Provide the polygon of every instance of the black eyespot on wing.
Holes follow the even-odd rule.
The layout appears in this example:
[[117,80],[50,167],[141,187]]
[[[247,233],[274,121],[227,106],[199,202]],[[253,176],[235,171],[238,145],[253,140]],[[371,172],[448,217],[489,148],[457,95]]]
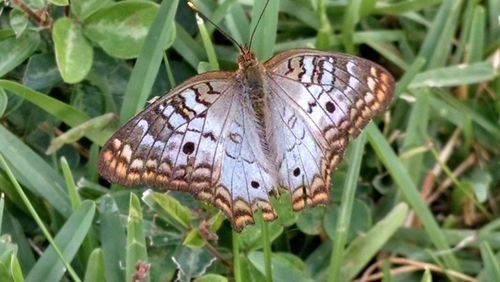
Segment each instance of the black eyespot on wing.
[[335,110],[335,106],[332,102],[328,101],[325,106],[327,111],[330,113],[333,113]]
[[251,187],[256,189],[260,187],[260,184],[256,181],[251,181]]
[[293,174],[295,177],[299,176],[301,172],[299,167],[298,167],[293,170]]
[[186,142],[183,146],[182,151],[183,149],[183,152],[187,155],[192,154],[194,152],[195,146],[193,142]]

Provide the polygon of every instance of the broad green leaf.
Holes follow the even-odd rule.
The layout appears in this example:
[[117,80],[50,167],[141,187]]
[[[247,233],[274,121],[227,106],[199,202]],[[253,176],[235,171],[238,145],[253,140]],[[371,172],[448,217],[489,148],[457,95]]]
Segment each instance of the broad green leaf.
[[[241,249],[246,251],[260,249],[262,248],[264,243],[263,240],[263,229],[257,221],[255,225],[248,226],[240,233],[242,235],[238,234],[240,239]],[[272,242],[279,236],[283,233],[283,227],[279,222],[273,221],[265,224],[269,224],[268,225],[269,242]]]
[[137,57],[145,41],[148,30],[158,11],[158,4],[148,1],[124,1],[115,3],[97,11],[87,18],[84,22],[84,31],[87,36],[103,48],[106,52],[112,56],[125,59]]
[[4,76],[7,73],[19,65],[34,52],[37,48],[40,41],[40,36],[38,32],[30,31],[24,31],[22,35],[17,38],[13,36],[5,38],[0,41],[0,77]]
[[151,208],[160,216],[181,230],[187,229],[191,223],[191,219],[195,216],[191,210],[183,206],[178,200],[171,196],[167,194],[155,192],[151,190],[147,190],[143,196],[143,201]]
[[83,20],[93,13],[113,3],[113,1],[111,0],[72,0],[71,3],[71,12],[75,15],[81,20]]
[[54,55],[51,53],[43,53],[31,56],[26,67],[23,78],[23,85],[30,88],[37,90],[42,90],[51,88],[62,81],[62,79],[57,66]]
[[[71,215],[55,237],[55,242],[62,252],[65,258],[69,261],[73,259],[81,245],[91,226],[95,212],[95,204],[90,201],[84,201],[80,207]],[[26,279],[27,282],[34,281],[59,281],[62,277],[66,269],[51,245],[44,252],[35,265],[30,271]]]
[[323,228],[322,224],[323,218],[325,211],[324,207],[315,207],[317,208],[306,209],[302,211],[299,215],[297,219],[297,227],[303,232],[310,235],[315,235],[321,232]]
[[[298,282],[315,281],[309,277],[305,270],[303,263],[300,259],[290,254],[280,254],[272,253],[272,276],[274,282],[289,282],[291,281]],[[249,259],[256,268],[262,273],[264,273],[264,254],[261,252],[251,252],[248,256]]]
[[228,280],[229,279],[225,277],[217,274],[206,274],[194,280],[194,282],[227,282]]
[[12,9],[9,15],[9,22],[11,27],[16,35],[16,37],[19,37],[24,31],[28,25],[29,21],[28,16],[23,12],[17,9]]
[[[365,202],[358,199],[354,199],[352,206],[352,213],[350,217],[350,223],[349,228],[346,232],[345,236],[348,242],[356,235],[366,231],[370,227],[372,223],[372,215],[370,209]],[[335,206],[328,207],[323,220],[323,225],[325,230],[327,234],[332,240],[336,240],[337,225],[339,213],[339,208]]]
[[182,247],[181,251],[176,255],[172,257],[173,262],[175,263],[177,267],[179,272],[177,277],[179,281],[189,281],[194,278],[203,275],[208,267],[216,260],[205,248],[196,248]]
[[47,1],[55,5],[56,6],[68,6],[69,4],[69,0],[49,0]]
[[80,26],[70,18],[64,17],[57,20],[54,24],[52,31],[52,36],[54,43],[57,64],[63,80],[68,83],[77,83],[84,79],[90,70],[93,60],[93,50],[91,46],[84,37]]

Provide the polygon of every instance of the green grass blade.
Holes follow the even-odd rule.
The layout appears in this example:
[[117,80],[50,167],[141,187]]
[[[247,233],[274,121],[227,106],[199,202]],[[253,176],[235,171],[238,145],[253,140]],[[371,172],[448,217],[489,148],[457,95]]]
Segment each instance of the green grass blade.
[[106,281],[105,278],[104,261],[104,257],[102,249],[98,248],[93,251],[89,257],[85,274],[84,282],[102,281]]
[[147,35],[142,49],[138,57],[125,92],[123,103],[120,113],[120,123],[122,124],[135,114],[142,109],[149,95],[158,72],[162,60],[163,51],[166,46],[168,40],[172,41],[175,30],[174,18],[179,0],[173,0],[171,1],[163,1]]
[[[7,80],[0,80],[0,88],[4,88],[34,104],[63,122],[72,127],[77,126],[89,120],[90,118],[87,114],[82,112],[76,108],[61,101],[39,92],[31,89],[20,84],[19,83]],[[111,135],[111,131],[107,132],[106,130],[98,134],[94,132],[87,132],[86,137],[87,137],[94,142],[100,144],[104,144],[107,134]]]
[[379,158],[385,166],[401,192],[424,225],[425,229],[438,251],[443,251],[443,257],[446,267],[456,270],[460,268],[456,259],[452,254],[448,252],[450,244],[440,228],[428,207],[421,197],[415,184],[407,171],[405,170],[403,165],[394,152],[381,133],[372,123],[367,126],[368,136],[368,140]]
[[467,45],[469,46],[469,55],[468,62],[477,62],[482,60],[483,58],[484,47],[486,38],[484,37],[486,36],[485,31],[486,31],[485,24],[486,24],[485,13],[484,7],[477,5],[474,10],[471,27],[470,35],[470,39]]
[[[427,138],[426,134],[429,121],[429,96],[428,89],[421,89],[416,98],[416,101],[410,111],[410,114],[406,128],[406,135],[400,150],[404,155],[404,152],[412,150],[426,146]],[[407,171],[415,183],[419,180],[424,172],[423,169],[423,154],[415,154],[410,158],[402,159],[401,163],[405,166]]]
[[404,222],[408,212],[408,206],[404,203],[400,203],[393,208],[383,219],[378,222],[365,234],[363,234],[354,239],[347,249],[345,251],[344,256],[346,259],[341,271],[341,280],[330,280],[333,281],[351,281],[357,274],[373,257],[383,246]]
[[[279,5],[279,0],[269,1],[269,2],[263,14],[260,22],[257,27],[257,22],[264,8],[265,1],[255,1],[252,11],[252,19],[250,27],[251,32],[255,31],[253,41],[250,46],[260,60],[266,60],[272,57],[277,33]],[[249,38],[248,40],[253,40]]]
[[483,242],[480,244],[481,256],[484,262],[484,266],[483,281],[500,281],[500,264],[497,257],[493,252],[492,248],[490,246],[487,242]]
[[464,85],[478,83],[485,81],[489,81],[499,76],[491,64],[487,62],[479,62],[466,65],[447,66],[447,67],[433,69],[425,72],[419,73],[408,87],[412,89],[422,87],[444,87]]
[[[133,276],[136,271],[136,265],[141,262],[146,263],[148,260],[143,224],[142,211],[139,199],[135,194],[131,194],[127,230],[127,239],[126,262],[126,281],[131,282],[133,281]],[[144,281],[147,282],[150,280],[148,275]]]
[[232,229],[232,245],[233,263],[233,267],[234,277],[236,282],[240,282],[243,281],[242,276],[241,262],[240,253],[239,247],[240,247],[239,239],[240,234]]
[[453,37],[456,30],[457,20],[460,13],[460,8],[462,4],[463,0],[444,0],[438,11],[423,43],[420,50],[419,55],[423,57],[427,60],[427,70],[445,65],[446,60],[451,49]]
[[100,238],[101,246],[103,251],[106,282],[121,282],[125,281],[125,274],[123,269],[123,265],[126,257],[125,252],[125,247],[127,243],[125,229],[122,224],[120,216],[121,216],[116,201],[109,195],[105,195],[100,200],[100,218],[101,222],[100,229]]
[[363,132],[354,142],[347,157],[350,161],[346,179],[343,186],[343,190],[335,237],[333,248],[331,255],[328,273],[329,274],[328,281],[340,281],[341,266],[342,266],[344,259],[344,250],[347,238],[354,200],[363,156],[364,149],[366,142],[366,134]]
[[[80,207],[71,215],[56,236],[50,247],[46,249],[26,278],[26,282],[33,281],[59,281],[64,273],[66,267],[70,273],[72,279],[76,281],[81,281],[70,267],[69,263],[74,257],[90,228],[95,214],[95,204],[90,201],[84,201]],[[61,259],[61,255],[64,257],[64,265]],[[58,254],[57,249],[60,249],[61,254]],[[53,247],[58,246],[58,248]]]
[[67,193],[64,187],[64,182],[60,175],[29,147],[2,126],[0,126],[0,153],[6,158],[10,165],[17,180],[31,192],[45,199],[59,212],[63,215],[69,214],[71,210]]
[[351,54],[355,53],[355,50],[353,41],[354,31],[356,26],[360,19],[360,11],[362,4],[362,0],[353,0],[348,2],[348,5],[343,19],[341,32],[342,32],[341,38],[346,52]]

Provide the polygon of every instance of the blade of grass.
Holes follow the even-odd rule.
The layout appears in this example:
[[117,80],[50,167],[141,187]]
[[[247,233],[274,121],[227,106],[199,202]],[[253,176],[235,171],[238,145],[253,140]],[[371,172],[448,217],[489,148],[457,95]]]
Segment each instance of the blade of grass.
[[333,281],[351,281],[358,273],[373,257],[391,237],[403,223],[408,213],[408,206],[404,203],[400,203],[393,208],[383,219],[378,222],[365,234],[363,234],[354,239],[345,251],[344,255],[347,259],[342,268],[341,273],[341,280],[330,280]]
[[17,248],[17,257],[21,265],[22,270],[24,275],[26,275],[30,269],[34,266],[36,262],[35,257],[33,253],[31,243],[26,236],[24,232],[23,227],[20,223],[17,218],[10,214],[8,210],[5,210],[2,228],[3,232],[2,234],[10,234],[12,239],[12,243],[16,244]]
[[457,86],[478,83],[492,80],[498,76],[498,74],[490,63],[486,62],[478,62],[478,63],[450,66],[429,70],[418,74],[409,86],[409,88],[413,89],[421,87],[442,87]]
[[378,157],[384,165],[404,196],[406,200],[413,209],[421,221],[427,233],[438,251],[443,251],[443,257],[446,267],[455,270],[459,269],[458,262],[452,253],[448,252],[450,244],[437,223],[428,207],[421,197],[416,186],[407,171],[379,130],[374,124],[367,125],[368,136],[368,140],[375,151]]
[[198,67],[200,61],[203,57],[204,51],[201,45],[195,40],[191,36],[182,26],[176,24],[176,38],[173,44],[173,47],[178,54],[189,64],[195,69]]
[[71,210],[63,180],[59,174],[43,160],[43,159],[9,131],[0,125],[0,152],[8,161],[13,171],[16,178],[25,187],[34,194],[46,199],[51,205],[55,209],[64,216],[70,214]]
[[364,132],[353,142],[347,158],[350,161],[346,179],[344,183],[341,202],[333,248],[331,255],[328,273],[328,281],[340,281],[341,266],[342,266],[349,227],[358,179],[366,141],[366,135]]
[[486,25],[485,12],[484,7],[480,6],[481,5],[476,5],[473,16],[472,21],[470,32],[470,39],[467,44],[469,47],[469,51],[468,62],[476,62],[480,61],[483,57],[483,53],[485,42],[485,30],[486,32],[485,23]]
[[122,224],[118,207],[114,199],[108,194],[100,198],[100,218],[101,222],[100,229],[100,240],[104,258],[104,265],[106,281],[111,282],[120,282],[125,281],[123,263],[126,257],[124,247],[127,243],[125,230]]
[[237,2],[232,5],[232,7],[229,12],[225,17],[225,23],[229,32],[234,39],[242,45],[249,37],[249,32],[248,27],[250,24],[246,15],[245,11],[240,3]]
[[105,273],[104,266],[105,265],[103,251],[99,248],[98,248],[93,251],[89,257],[85,274],[84,282],[101,281],[106,281],[105,277]]
[[310,27],[316,30],[320,29],[320,24],[321,20],[314,11],[308,8],[307,2],[296,1],[290,0],[280,0],[280,11],[284,13],[288,14],[298,19]]
[[[266,1],[255,1],[252,11],[252,19],[250,27],[251,32],[255,31],[253,41],[250,46],[260,60],[266,60],[272,56],[277,33],[279,5],[280,1],[276,0],[277,1],[269,1],[265,11],[263,11]],[[263,10],[262,17],[257,27],[257,22]]]
[[352,55],[355,51],[353,40],[354,32],[356,26],[360,19],[360,11],[362,4],[362,0],[353,0],[348,2],[345,14],[342,22],[341,35],[342,42],[346,53],[351,53]]
[[232,246],[233,262],[233,266],[234,278],[236,282],[240,282],[243,281],[242,276],[241,261],[240,257],[239,242],[239,233],[234,230],[232,230]]
[[161,62],[162,55],[168,41],[173,43],[172,35],[175,35],[175,27],[174,18],[179,0],[172,0],[170,1],[162,1],[156,17],[152,24],[150,29],[146,37],[144,45],[138,57],[127,86],[124,96],[123,104],[120,113],[120,123],[122,124],[135,114],[142,109],[149,95],[158,72]]
[[[136,272],[136,265],[141,262],[147,262],[148,258],[143,223],[142,211],[139,199],[135,194],[131,193],[130,196],[130,203],[127,230],[127,239],[126,262],[126,282],[132,282],[134,277],[134,272]],[[150,280],[149,275],[142,281],[147,282]]]
[[467,44],[468,40],[470,40],[471,34],[470,32],[473,27],[471,26],[474,9],[476,5],[476,1],[466,1],[464,10],[461,17],[460,24],[460,37],[456,45],[456,49],[453,53],[453,57],[451,59],[451,64],[457,64],[463,61],[467,61],[464,55],[464,53],[468,47]]
[[26,282],[33,281],[60,281],[64,273],[66,268],[74,281],[80,281],[80,279],[71,267],[69,263],[73,259],[91,226],[95,212],[95,206],[93,202],[89,201],[84,201],[80,207],[69,217],[54,239],[53,240],[50,236],[46,238],[51,242],[51,246],[46,249],[35,265],[31,270],[26,278]]
[[196,20],[199,30],[207,55],[210,67],[210,70],[214,71],[215,70],[219,70],[219,66],[215,50],[213,45],[210,39],[210,35],[209,35],[205,26],[204,21],[200,16],[196,15]]
[[490,246],[487,242],[482,242],[480,245],[481,256],[484,262],[484,271],[483,275],[484,279],[483,281],[500,281],[500,265],[497,258],[494,254]]
[[419,1],[409,0],[404,1],[392,2],[386,2],[378,1],[375,9],[375,13],[380,14],[396,14],[396,15],[405,13],[409,12],[413,12],[427,8],[433,6],[442,2],[442,0],[423,0]]
[[[75,211],[80,207],[82,202],[76,186],[74,180],[73,175],[70,168],[68,163],[65,157],[61,157],[60,162],[60,166],[62,170],[64,177],[70,201],[73,211]],[[93,238],[93,234],[91,229],[83,241],[78,254],[78,258],[83,265],[86,265],[87,261],[90,256],[93,249],[94,249]]]
[[416,76],[423,67],[425,64],[425,59],[421,57],[418,57],[405,71],[404,75],[400,78],[396,85],[395,92],[395,96],[398,97],[403,93],[410,84],[415,78]]
[[[81,242],[78,235],[86,234],[94,215],[95,207],[89,200],[86,206],[77,212],[73,213],[66,223],[61,229],[56,237],[57,243],[51,235],[19,184],[2,155],[0,153],[0,164],[3,168],[25,204],[34,220],[35,220],[50,244],[50,246],[44,253],[31,270],[26,279],[28,281],[39,281],[42,277],[46,277],[47,281],[55,281],[61,278],[66,268],[74,281],[80,281],[78,276],[69,263],[65,256],[72,258],[78,249]],[[75,219],[79,225],[83,219],[87,225],[83,224],[79,227],[75,226]],[[59,246],[59,244],[64,251],[64,255]],[[80,233],[75,234],[76,230]]]
[[[500,140],[500,128],[485,117],[481,114],[473,110],[462,102],[459,101],[455,98],[441,91],[436,90],[431,97],[431,105],[438,104],[433,101],[434,99],[442,101],[450,106],[450,108],[459,113],[461,113],[462,116],[465,115],[469,116],[472,120],[495,137],[496,139]],[[441,108],[436,110],[442,110]]]
[[[410,111],[410,115],[408,121],[405,132],[406,132],[404,140],[400,150],[403,154],[406,151],[412,150],[419,147],[424,147],[427,141],[427,137],[426,133],[429,120],[429,97],[428,89],[421,89],[420,93],[416,96],[416,101]],[[410,158],[402,159],[401,162],[404,166],[414,182],[417,183],[423,174],[423,154],[415,154]]]
[[[31,89],[20,84],[19,83],[7,80],[0,80],[0,88],[6,89],[30,102],[72,127],[77,126],[89,120],[90,118],[87,114],[68,104],[37,91]],[[93,142],[103,145],[107,137],[113,132],[107,129],[102,132],[97,133],[93,132],[86,132],[86,136]]]
[[269,231],[269,227],[266,221],[263,220],[262,214],[260,211],[259,214],[254,216],[259,217],[260,226],[262,231],[263,251],[264,259],[265,273],[265,277],[267,282],[271,282],[273,281],[272,272],[272,255],[270,241]]
[[457,24],[457,20],[461,10],[462,0],[444,0],[438,11],[423,43],[420,50],[419,55],[423,57],[427,60],[427,69],[429,69],[444,66],[450,52],[453,45],[452,41]]

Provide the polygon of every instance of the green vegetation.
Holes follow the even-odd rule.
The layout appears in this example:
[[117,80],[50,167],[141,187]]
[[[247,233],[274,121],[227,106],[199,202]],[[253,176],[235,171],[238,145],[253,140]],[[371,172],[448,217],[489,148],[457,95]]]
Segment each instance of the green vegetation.
[[[0,0],[0,259],[0,281],[167,281],[172,279],[206,281],[380,281],[500,281],[500,223],[499,216],[500,192],[500,2],[496,0],[420,0],[381,1],[271,0],[257,26],[252,48],[263,61],[278,52],[292,48],[307,47],[357,54],[384,65],[397,78],[396,95],[387,113],[373,121],[352,144],[333,176],[331,205],[292,213],[288,196],[273,201],[280,217],[272,223],[257,222],[240,234],[233,231],[221,213],[216,209],[185,194],[145,191],[145,187],[128,188],[107,184],[98,177],[96,165],[100,148],[116,128],[144,107],[146,101],[201,71],[234,68],[238,50],[211,25],[199,22],[183,0],[154,1],[71,0]],[[266,2],[262,0],[197,0],[197,8],[240,43],[246,43]]]

